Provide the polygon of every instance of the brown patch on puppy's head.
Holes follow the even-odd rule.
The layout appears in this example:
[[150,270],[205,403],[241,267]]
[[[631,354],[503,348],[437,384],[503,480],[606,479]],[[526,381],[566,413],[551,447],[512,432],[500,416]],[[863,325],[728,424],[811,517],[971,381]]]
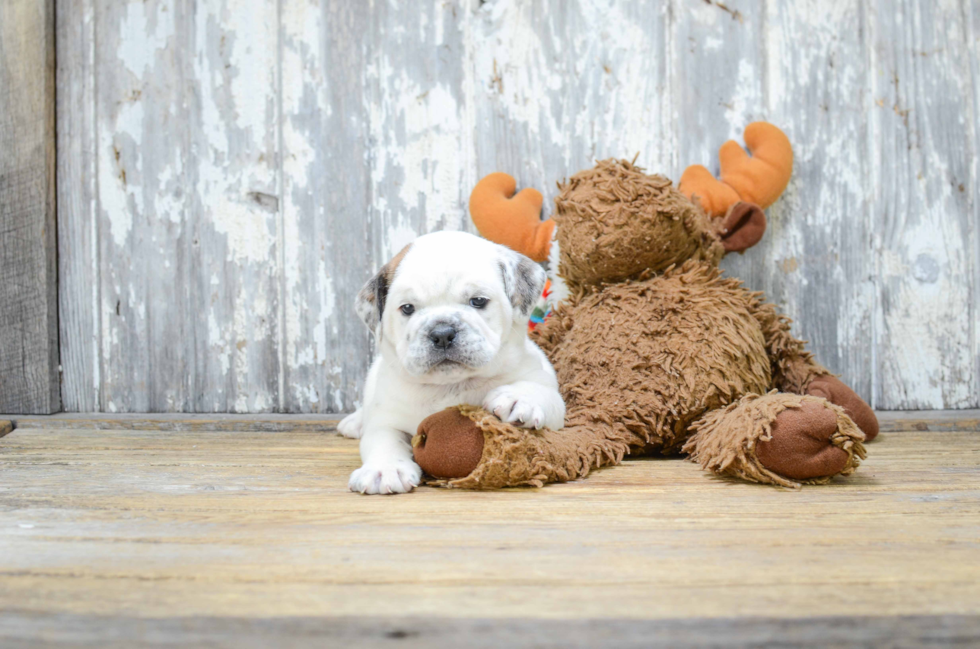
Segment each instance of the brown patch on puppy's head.
[[362,287],[356,299],[355,306],[357,314],[372,332],[376,331],[381,321],[383,315],[389,288],[394,279],[398,266],[411,248],[411,244],[408,244],[388,262]]
[[594,168],[577,173],[567,182],[560,185],[561,191],[555,201],[560,261],[559,274],[572,284],[593,284],[625,280],[648,270],[659,272],[690,259],[702,259],[714,264],[718,262],[725,252],[707,215],[674,187],[670,180],[661,175],[649,175],[629,161],[609,159],[599,162]]

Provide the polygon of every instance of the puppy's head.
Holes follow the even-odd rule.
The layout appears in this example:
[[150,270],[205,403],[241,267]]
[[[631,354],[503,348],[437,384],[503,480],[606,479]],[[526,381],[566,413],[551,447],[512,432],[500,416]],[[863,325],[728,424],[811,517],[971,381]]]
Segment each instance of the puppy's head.
[[384,353],[393,352],[406,372],[423,382],[448,384],[478,375],[494,361],[507,344],[523,344],[527,321],[545,281],[544,270],[528,258],[509,249],[467,233],[457,232],[437,232],[420,237],[400,252],[363,287],[357,298],[357,312],[376,335]]

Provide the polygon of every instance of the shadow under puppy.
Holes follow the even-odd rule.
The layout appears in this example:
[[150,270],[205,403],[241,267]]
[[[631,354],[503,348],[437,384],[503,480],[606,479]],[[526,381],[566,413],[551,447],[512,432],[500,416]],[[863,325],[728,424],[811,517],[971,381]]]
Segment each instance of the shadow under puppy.
[[527,321],[547,278],[543,269],[526,256],[476,236],[461,232],[439,232],[422,236],[393,257],[360,291],[356,303],[358,314],[376,336],[377,354],[366,379],[362,407],[341,421],[338,428],[343,435],[359,439],[363,466],[352,473],[348,488],[364,494],[407,493],[420,483],[421,470],[414,460],[410,440],[425,417],[459,403],[480,404],[503,421],[525,428],[558,430],[564,426],[565,409],[554,370],[543,352],[527,336]]

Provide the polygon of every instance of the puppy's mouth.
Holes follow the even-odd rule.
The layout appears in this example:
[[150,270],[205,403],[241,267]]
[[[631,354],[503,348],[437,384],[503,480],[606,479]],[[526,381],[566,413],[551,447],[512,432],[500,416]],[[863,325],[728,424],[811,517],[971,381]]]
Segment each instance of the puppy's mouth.
[[441,358],[433,359],[429,367],[428,371],[448,371],[460,369],[475,369],[475,367],[462,358],[458,358],[455,354],[448,353]]
[[435,368],[448,368],[461,367],[465,365],[460,362],[448,359],[444,359],[439,361],[432,366]]
[[450,374],[457,375],[462,372],[477,371],[487,363],[477,355],[470,353],[462,349],[450,349],[443,352],[430,355],[423,374],[434,375],[446,375]]

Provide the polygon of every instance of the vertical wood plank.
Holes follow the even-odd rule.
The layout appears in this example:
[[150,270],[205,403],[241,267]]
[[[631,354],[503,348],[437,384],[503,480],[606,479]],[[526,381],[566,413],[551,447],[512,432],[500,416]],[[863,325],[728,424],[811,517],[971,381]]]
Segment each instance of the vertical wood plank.
[[875,288],[871,206],[867,200],[869,167],[866,161],[867,113],[866,31],[859,5],[850,0],[779,1],[766,3],[765,71],[767,105],[777,124],[786,123],[786,132],[794,143],[795,161],[794,177],[779,210],[774,210],[773,246],[764,258],[764,286],[795,320],[796,334],[810,341],[810,348],[823,363],[869,402],[873,402],[874,361],[873,351]]
[[[974,325],[972,329],[972,350],[974,365],[974,376],[978,377],[974,384],[972,399],[975,407],[980,407],[980,325],[975,321],[980,313],[980,171],[975,163],[970,166],[969,191],[972,198],[971,205],[972,213],[968,213],[968,226],[972,234],[973,250],[970,256],[973,269],[973,289],[971,300],[974,310]],[[971,67],[972,103],[972,114],[968,114],[967,118],[972,120],[972,140],[974,156],[980,155],[980,3],[969,0],[962,0],[964,23],[967,30],[967,40]]]
[[479,177],[495,171],[506,171],[517,178],[519,186],[538,188],[545,196],[544,217],[550,216],[556,191],[556,182],[607,157],[638,157],[637,163],[654,172],[669,173],[677,166],[675,131],[671,123],[671,80],[668,74],[668,5],[660,2],[620,3],[597,0],[561,2],[538,0],[529,3],[487,2],[478,9],[466,39],[472,97],[475,170],[467,185],[467,192]]
[[[185,202],[191,180],[184,174],[189,120],[184,97],[188,51],[182,38],[188,19],[183,8],[168,0],[133,3],[95,0],[95,121],[97,221],[94,227],[98,235],[99,304],[96,322],[100,322],[101,407],[108,412],[127,411],[183,410],[188,402],[190,371],[185,365],[185,340],[192,339],[184,329],[187,287],[184,259],[177,258],[188,216]],[[169,362],[152,363],[157,350],[165,346]],[[166,384],[161,396],[153,388]]]
[[366,110],[370,128],[369,163],[372,202],[370,214],[374,246],[382,261],[386,261],[414,235],[443,229],[458,230],[470,222],[465,207],[470,188],[466,186],[471,173],[471,142],[466,112],[469,99],[465,94],[464,61],[466,44],[463,24],[470,19],[473,3],[464,0],[455,2],[413,3],[376,2],[371,5],[369,47],[364,74]]
[[100,2],[97,13],[96,96],[101,293],[103,409],[110,411],[262,411],[278,410],[278,274],[277,39],[276,4],[226,1],[154,0],[146,2]]
[[880,321],[876,344],[879,373],[877,406],[889,409],[969,408],[977,405],[980,378],[977,374],[976,340],[978,321],[976,298],[977,230],[976,125],[965,5],[955,0],[873,0],[868,7],[872,36],[871,60],[872,70],[871,148],[877,261],[880,286]]
[[281,220],[279,162],[279,15],[276,1],[210,0],[190,3],[194,15],[191,74],[195,82],[192,107],[188,169],[195,190],[189,202],[195,222],[191,239],[183,241],[190,269],[186,281],[191,288],[185,312],[195,338],[193,352],[187,355],[194,362],[191,411],[268,412],[282,410],[279,386],[281,259]]
[[55,73],[54,4],[47,0],[8,0],[0,4],[0,234],[0,411],[18,413],[50,413],[60,410],[59,359],[58,353],[55,160]]
[[[753,121],[770,118],[765,96],[765,47],[763,6],[755,2],[732,2],[719,4],[702,0],[674,0],[673,9],[671,65],[672,84],[675,88],[672,112],[676,122],[679,164],[671,170],[670,177],[676,179],[689,164],[702,164],[717,173],[718,147],[728,139],[741,140],[744,127]],[[762,279],[759,265],[750,265],[758,256],[758,245],[748,256],[733,258],[746,261],[738,264],[738,270]]]
[[792,181],[782,199],[768,211],[769,225],[763,241],[743,255],[731,255],[721,264],[728,273],[765,294],[795,321],[794,332],[808,341],[817,358],[869,400],[872,395],[872,353],[870,344],[874,299],[873,260],[870,254],[870,215],[864,192],[864,117],[865,67],[860,12],[853,2],[788,2],[718,4],[682,1],[674,41],[677,54],[677,112],[681,153],[692,157],[685,163],[702,163],[717,171],[717,149],[729,137],[741,142],[744,127],[753,120],[765,119],[779,125],[793,142],[796,160]]
[[466,3],[353,3],[327,0],[318,8],[302,0],[287,0],[283,6],[284,277],[284,398],[287,411],[351,411],[359,399],[371,352],[367,331],[352,311],[355,295],[366,280],[399,249],[420,234],[437,229],[458,229],[466,222],[464,203],[468,189],[463,177],[470,167],[463,140],[462,44],[459,24],[465,19]]
[[367,3],[311,3],[304,0],[284,0],[282,4],[281,44],[282,49],[283,265],[283,397],[287,411],[326,412],[348,409],[357,395],[369,361],[368,332],[353,313],[353,299],[377,258],[368,247],[370,191],[368,168],[368,126],[364,102],[363,71],[366,56],[369,9]]
[[97,151],[95,139],[95,9],[94,0],[57,0],[57,174],[59,319],[63,410],[70,412],[101,411],[101,330],[99,246],[100,242],[99,221],[97,215]]

